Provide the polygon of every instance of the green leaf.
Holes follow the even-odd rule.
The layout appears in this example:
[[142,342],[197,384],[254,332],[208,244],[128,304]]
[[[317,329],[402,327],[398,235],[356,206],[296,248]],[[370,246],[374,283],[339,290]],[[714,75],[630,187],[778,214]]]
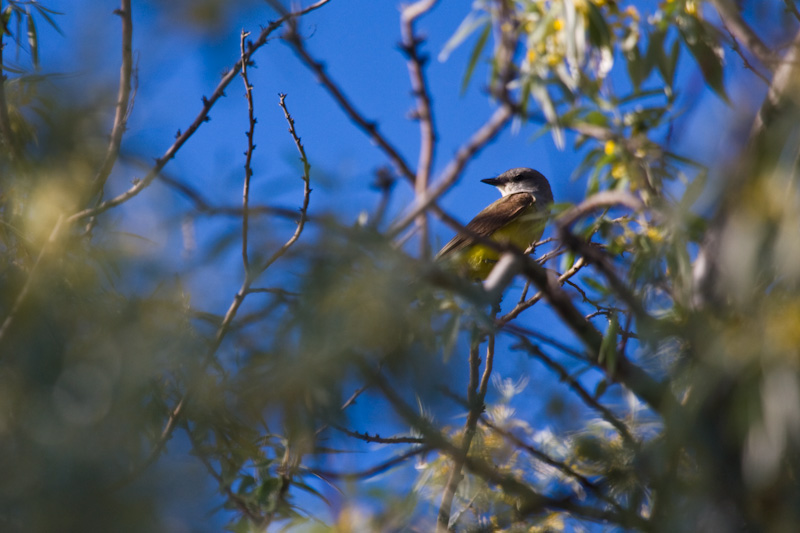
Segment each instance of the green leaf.
[[641,85],[649,71],[650,70],[645,68],[645,62],[643,60],[640,52],[638,46],[635,46],[625,54],[627,62],[627,69],[629,77],[636,93],[639,92]]
[[591,44],[599,48],[604,47],[611,48],[611,41],[612,35],[610,29],[597,5],[592,2],[587,2],[584,4],[588,7],[589,39]]
[[608,387],[608,381],[604,379],[597,384],[597,385],[595,389],[594,396],[595,399],[598,399],[604,394]]
[[562,256],[562,263],[561,268],[563,272],[565,272],[574,266],[575,261],[576,257],[574,251],[570,250]]
[[482,15],[478,16],[472,13],[464,19],[455,32],[445,44],[441,52],[439,53],[438,60],[443,62],[447,60],[451,52],[460,45],[478,28],[489,20],[488,15]]
[[602,295],[608,295],[610,292],[608,288],[603,285],[597,280],[593,278],[584,276],[582,280],[585,284],[597,292]]
[[618,321],[616,315],[612,314],[610,322],[602,341],[598,355],[598,363],[605,366],[608,372],[613,375],[617,362],[617,338],[619,327]]
[[466,90],[473,73],[475,67],[488,40],[488,38],[491,32],[491,25],[488,21],[484,27],[483,31],[482,31],[470,56],[461,86],[461,91],[462,95]]
[[34,20],[29,11],[27,14],[27,34],[28,42],[30,47],[31,57],[34,68],[38,70],[39,66],[38,40],[36,28]]
[[58,25],[55,21],[51,16],[51,14],[59,15],[63,15],[63,13],[45,7],[38,4],[34,4],[34,7],[38,12],[48,23],[51,27],[57,31],[60,35],[64,35],[62,31]]
[[715,49],[717,44],[703,24],[693,17],[687,17],[688,23],[680,28],[681,35],[686,45],[698,64],[706,82],[726,103],[730,103],[724,85],[724,72],[722,59]]
[[703,191],[705,187],[707,179],[707,171],[701,171],[687,186],[683,196],[681,199],[679,204],[682,209],[687,210],[695,203]]

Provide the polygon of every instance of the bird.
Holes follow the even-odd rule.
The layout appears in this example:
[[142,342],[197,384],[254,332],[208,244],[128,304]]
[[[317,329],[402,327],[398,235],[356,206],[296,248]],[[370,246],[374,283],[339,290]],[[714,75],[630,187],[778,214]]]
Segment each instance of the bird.
[[465,227],[467,231],[459,234],[442,247],[435,257],[436,261],[445,264],[474,281],[485,280],[500,257],[500,252],[483,243],[477,241],[471,235],[476,235],[503,244],[510,244],[523,251],[540,239],[543,233],[553,196],[549,182],[541,173],[530,168],[521,167],[511,169],[495,177],[484,179],[480,182],[495,186],[500,192],[502,196],[478,213]]

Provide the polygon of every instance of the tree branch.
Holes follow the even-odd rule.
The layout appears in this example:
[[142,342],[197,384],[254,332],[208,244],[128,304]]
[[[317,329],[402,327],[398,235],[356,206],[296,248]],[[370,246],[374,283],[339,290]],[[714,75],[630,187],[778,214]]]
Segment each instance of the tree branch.
[[740,12],[733,0],[711,0],[723,23],[730,33],[740,42],[758,59],[761,64],[772,73],[775,69],[778,59],[769,47],[767,47],[764,43],[746,22]]
[[[419,122],[420,132],[420,150],[415,183],[415,192],[417,196],[423,194],[427,189],[432,171],[436,136],[430,95],[425,76],[423,65],[427,58],[421,57],[418,48],[422,40],[414,35],[414,24],[417,19],[432,9],[439,0],[420,0],[415,3],[404,7],[401,12],[401,26],[402,46],[408,58],[407,64],[413,93],[417,102],[415,117]],[[428,229],[427,216],[424,212],[416,219],[420,234],[421,252],[419,256],[426,260],[429,256]]]
[[102,190],[117,160],[120,150],[122,138],[126,129],[127,121],[130,111],[131,80],[133,68],[132,49],[132,40],[133,32],[131,0],[121,0],[121,7],[114,12],[122,19],[122,57],[118,92],[115,110],[115,115],[109,142],[104,159],[93,180],[86,196],[87,200],[91,199]]
[[247,68],[250,61],[246,54],[246,38],[251,34],[242,30],[240,39],[241,67],[240,73],[245,87],[245,97],[248,109],[248,129],[245,133],[247,140],[247,148],[245,154],[245,177],[243,181],[242,222],[242,259],[245,272],[248,277],[250,276],[250,264],[248,251],[249,215],[249,201],[250,183],[253,172],[251,165],[253,152],[255,148],[254,139],[254,132],[256,123],[252,93],[252,86],[249,81]]

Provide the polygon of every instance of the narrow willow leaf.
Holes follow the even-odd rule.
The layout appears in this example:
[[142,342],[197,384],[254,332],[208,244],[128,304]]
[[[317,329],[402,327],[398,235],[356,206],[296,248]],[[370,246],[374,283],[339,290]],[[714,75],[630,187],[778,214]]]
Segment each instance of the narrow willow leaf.
[[491,32],[491,24],[487,22],[476,43],[475,47],[474,47],[470,56],[461,86],[461,93],[463,94],[466,90],[472,75],[475,67],[488,40],[488,38]]
[[691,17],[692,23],[680,28],[680,33],[690,52],[696,61],[708,86],[726,102],[730,103],[724,85],[724,72],[722,59],[710,41],[712,37],[700,22]]
[[446,61],[453,50],[462,44],[472,33],[489,20],[488,15],[477,15],[471,12],[462,22],[451,37],[445,44],[437,59],[442,62]]
[[27,34],[28,42],[30,47],[31,57],[34,68],[38,70],[39,66],[38,40],[35,22],[29,10],[27,16]]
[[598,363],[604,365],[608,372],[613,375],[617,362],[617,338],[619,327],[617,316],[612,314],[608,328],[602,340],[598,356]]

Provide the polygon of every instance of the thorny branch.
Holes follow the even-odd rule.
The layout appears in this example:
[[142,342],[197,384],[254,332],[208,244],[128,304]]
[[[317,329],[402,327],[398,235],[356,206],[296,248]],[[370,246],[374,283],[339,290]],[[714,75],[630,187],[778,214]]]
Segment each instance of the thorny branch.
[[120,78],[114,119],[108,147],[103,161],[97,173],[93,179],[87,195],[88,200],[92,198],[102,190],[117,160],[120,150],[122,138],[125,131],[130,110],[131,82],[133,67],[132,39],[133,30],[131,4],[131,0],[122,0],[120,8],[114,12],[122,18],[122,63],[120,69]]
[[247,148],[245,154],[245,177],[243,181],[242,222],[242,259],[246,276],[250,277],[250,264],[248,251],[249,243],[248,239],[249,227],[249,206],[250,184],[253,173],[251,162],[255,147],[254,136],[256,121],[254,114],[254,107],[252,93],[253,88],[249,81],[247,68],[250,61],[246,55],[246,40],[250,33],[242,30],[240,40],[241,60],[241,69],[240,73],[245,87],[245,96],[247,103],[249,128],[245,133],[247,137]]
[[[416,36],[414,30],[415,21],[433,8],[438,0],[421,0],[413,4],[406,6],[401,13],[401,24],[402,46],[408,58],[407,64],[413,93],[417,102],[415,117],[419,122],[420,132],[420,150],[415,181],[415,192],[417,196],[423,194],[427,189],[432,171],[436,136],[430,94],[423,66],[427,58],[420,55],[419,49],[422,39]],[[428,226],[427,215],[423,212],[417,219],[421,245],[421,257],[427,259],[429,254],[428,237]]]
[[743,18],[739,9],[736,5],[733,0],[711,0],[711,2],[717,10],[723,23],[734,38],[740,42],[758,58],[759,62],[772,73],[775,69],[778,59],[769,47],[767,47],[764,43]]

